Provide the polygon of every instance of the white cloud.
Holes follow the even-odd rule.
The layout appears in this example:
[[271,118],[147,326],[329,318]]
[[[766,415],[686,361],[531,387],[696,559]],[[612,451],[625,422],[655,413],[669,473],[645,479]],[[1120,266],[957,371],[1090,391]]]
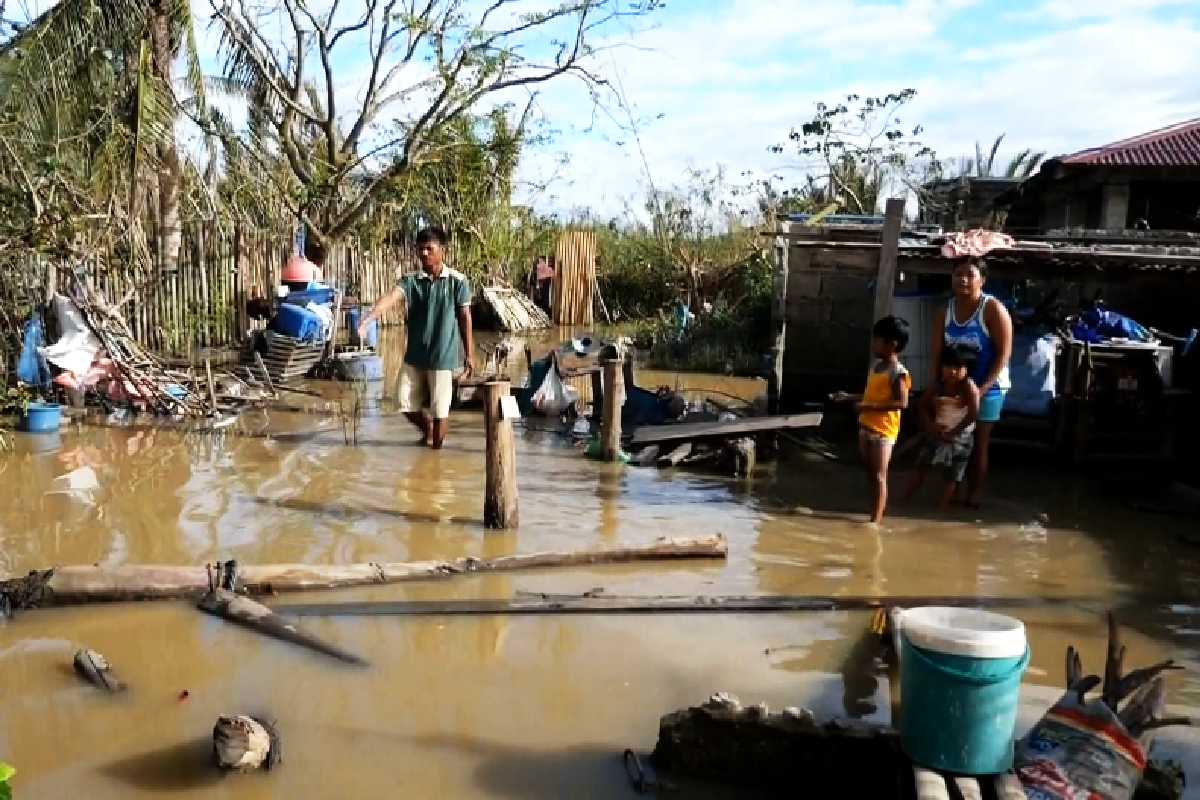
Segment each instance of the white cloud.
[[[622,48],[611,56],[638,117],[660,117],[640,130],[649,162],[657,182],[678,180],[689,163],[703,168],[723,164],[732,175],[747,170],[769,175],[788,162],[766,150],[811,116],[816,100],[835,101],[848,92],[878,95],[912,86],[919,95],[902,120],[925,126],[925,141],[946,157],[973,153],[976,140],[990,143],[999,133],[1007,134],[1001,157],[1027,146],[1060,154],[1109,142],[1200,114],[1200,91],[1191,79],[1200,72],[1200,23],[1190,3],[1101,0],[1071,17],[1071,7],[1053,0],[1040,6],[1039,15],[1075,24],[1041,27],[1021,41],[957,39],[946,18],[963,0],[911,0],[897,4],[740,1],[721,14],[691,16],[638,38],[638,48]],[[629,139],[610,122],[594,133],[564,136],[561,146],[571,154],[570,182],[556,186],[556,208],[591,207],[607,215],[621,211],[623,198],[640,195],[640,159],[629,145],[618,147],[613,141]],[[590,113],[581,92],[548,90],[542,107],[562,127]],[[1004,14],[989,2],[968,12],[977,31]],[[550,154],[540,154],[527,161],[527,174],[536,174]]]

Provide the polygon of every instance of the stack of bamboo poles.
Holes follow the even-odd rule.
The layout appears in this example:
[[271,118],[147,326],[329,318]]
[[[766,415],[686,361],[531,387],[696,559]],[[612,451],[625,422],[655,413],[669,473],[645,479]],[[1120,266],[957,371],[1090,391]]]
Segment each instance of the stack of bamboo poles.
[[559,325],[589,325],[593,323],[594,290],[596,283],[596,260],[597,244],[595,234],[590,231],[575,230],[565,232],[558,240],[555,253],[555,272],[553,288],[553,321]]
[[528,297],[510,288],[484,288],[481,294],[483,300],[490,308],[500,332],[519,332],[549,328],[552,324],[550,317]]

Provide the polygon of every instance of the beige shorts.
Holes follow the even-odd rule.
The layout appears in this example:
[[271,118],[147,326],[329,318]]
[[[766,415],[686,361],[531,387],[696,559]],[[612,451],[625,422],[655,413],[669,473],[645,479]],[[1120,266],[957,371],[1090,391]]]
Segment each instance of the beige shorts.
[[403,413],[414,413],[429,407],[433,419],[448,419],[453,395],[453,370],[430,370],[403,364],[400,373],[398,389],[398,401],[399,411]]

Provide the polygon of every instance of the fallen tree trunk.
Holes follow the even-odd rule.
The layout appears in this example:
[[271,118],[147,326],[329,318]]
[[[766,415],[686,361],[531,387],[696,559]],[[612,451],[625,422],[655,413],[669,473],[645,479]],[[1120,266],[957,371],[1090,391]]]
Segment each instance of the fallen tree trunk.
[[[650,544],[563,552],[544,552],[485,559],[470,557],[441,561],[332,565],[283,565],[239,566],[239,592],[248,595],[442,579],[469,573],[596,565],[658,560],[726,558],[728,541],[720,534],[706,537],[686,538],[661,538]],[[111,567],[75,566],[32,572],[27,576],[0,582],[0,608],[15,611],[41,607],[107,602],[200,597],[210,589],[209,568],[205,566],[128,565]]]
[[607,596],[591,593],[583,595],[548,595],[502,600],[369,601],[362,602],[306,603],[277,605],[273,607],[277,612],[294,616],[425,616],[569,614],[588,614],[775,613],[853,611],[879,609],[900,602],[910,606],[923,605],[982,608],[1023,607],[1087,602],[1082,598],[969,597],[874,598],[866,597],[786,596]]
[[207,613],[235,623],[277,639],[295,644],[357,666],[367,666],[366,660],[352,653],[297,629],[294,625],[265,606],[253,600],[223,589],[214,589],[200,600],[198,608]]

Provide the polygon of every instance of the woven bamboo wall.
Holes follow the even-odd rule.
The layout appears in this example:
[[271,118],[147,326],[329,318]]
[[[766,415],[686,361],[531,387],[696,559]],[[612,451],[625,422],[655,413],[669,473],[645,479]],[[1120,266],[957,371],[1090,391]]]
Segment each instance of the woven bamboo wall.
[[553,286],[553,321],[559,325],[593,325],[593,301],[596,278],[595,270],[597,245],[595,234],[590,231],[567,231],[558,238],[555,254],[555,274]]
[[[280,270],[294,251],[292,231],[258,231],[241,228],[221,229],[211,225],[190,225],[185,231],[178,272],[172,276],[134,274],[117,254],[98,249],[85,267],[88,284],[114,303],[130,298],[120,308],[139,343],[154,351],[179,353],[191,348],[222,347],[239,343],[251,325],[245,312],[246,301],[254,297],[273,297],[280,280]],[[366,249],[346,244],[331,247],[324,268],[324,281],[340,289],[357,286],[359,301],[371,304],[394,286],[399,266],[411,262],[409,249],[382,247]],[[396,307],[381,319],[384,325],[401,322],[402,308]]]

